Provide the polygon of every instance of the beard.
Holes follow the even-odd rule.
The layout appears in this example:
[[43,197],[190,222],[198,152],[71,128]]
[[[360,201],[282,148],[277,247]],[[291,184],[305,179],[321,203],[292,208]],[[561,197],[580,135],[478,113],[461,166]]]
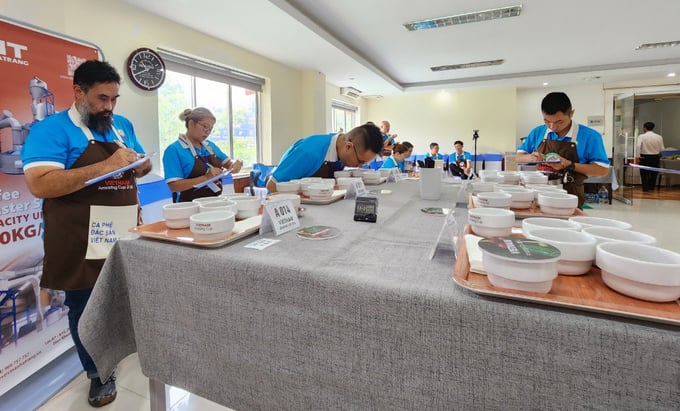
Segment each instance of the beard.
[[97,113],[91,113],[89,104],[85,100],[82,105],[78,107],[78,111],[84,124],[89,128],[100,134],[106,134],[111,129],[113,116],[113,112],[108,110]]

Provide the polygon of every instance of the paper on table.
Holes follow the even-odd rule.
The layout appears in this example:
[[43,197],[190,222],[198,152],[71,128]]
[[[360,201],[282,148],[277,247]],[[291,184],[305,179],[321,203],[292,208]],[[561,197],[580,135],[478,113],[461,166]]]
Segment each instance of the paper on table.
[[136,161],[123,167],[98,177],[96,177],[86,181],[84,185],[88,186],[104,180],[115,175],[139,166],[148,161],[151,157],[155,155],[155,152],[151,152],[153,153],[146,154]]
[[483,256],[481,250],[478,245],[479,240],[485,238],[471,234],[466,234],[465,237],[466,246],[470,265],[470,271],[482,274],[486,274],[483,265]]
[[231,170],[223,170],[221,173],[201,183],[194,185],[193,188],[198,189],[199,189],[212,183],[231,173]]

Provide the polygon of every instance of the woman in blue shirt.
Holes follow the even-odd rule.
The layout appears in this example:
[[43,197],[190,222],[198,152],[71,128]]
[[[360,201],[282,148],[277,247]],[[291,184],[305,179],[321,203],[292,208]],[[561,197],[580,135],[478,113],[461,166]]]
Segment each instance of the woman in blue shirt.
[[410,154],[410,149],[405,145],[400,143],[396,143],[393,147],[391,156],[386,159],[383,163],[381,167],[382,169],[399,168],[403,173],[404,161]]

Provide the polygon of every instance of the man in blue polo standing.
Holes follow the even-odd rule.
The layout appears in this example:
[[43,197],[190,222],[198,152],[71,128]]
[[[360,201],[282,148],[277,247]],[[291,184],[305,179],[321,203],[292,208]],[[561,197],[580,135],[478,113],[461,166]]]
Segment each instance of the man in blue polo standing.
[[267,187],[270,192],[277,192],[276,183],[307,177],[315,177],[332,178],[335,171],[342,170],[345,166],[357,167],[372,161],[383,148],[383,139],[379,128],[373,124],[365,124],[354,128],[347,133],[314,135],[303,138],[295,142],[283,155],[276,169],[272,174],[267,183]]
[[551,92],[542,99],[541,108],[545,124],[534,128],[518,148],[517,162],[532,162],[551,161],[544,164],[545,171],[551,179],[560,179],[568,193],[576,195],[579,199],[577,207],[582,208],[585,200],[583,181],[589,176],[604,176],[608,174],[609,162],[601,134],[595,130],[584,125],[572,121],[574,112],[570,100],[564,92]]

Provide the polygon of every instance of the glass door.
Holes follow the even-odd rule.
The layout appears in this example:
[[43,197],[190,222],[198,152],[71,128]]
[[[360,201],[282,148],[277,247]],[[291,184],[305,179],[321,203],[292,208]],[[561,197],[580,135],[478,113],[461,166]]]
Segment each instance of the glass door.
[[614,199],[621,201],[632,206],[633,200],[633,185],[637,177],[639,179],[639,170],[626,166],[635,162],[636,154],[636,150],[635,145],[637,130],[635,126],[634,103],[634,94],[626,94],[614,96],[614,114],[613,165],[615,169],[616,176],[619,183],[619,187],[614,193]]

